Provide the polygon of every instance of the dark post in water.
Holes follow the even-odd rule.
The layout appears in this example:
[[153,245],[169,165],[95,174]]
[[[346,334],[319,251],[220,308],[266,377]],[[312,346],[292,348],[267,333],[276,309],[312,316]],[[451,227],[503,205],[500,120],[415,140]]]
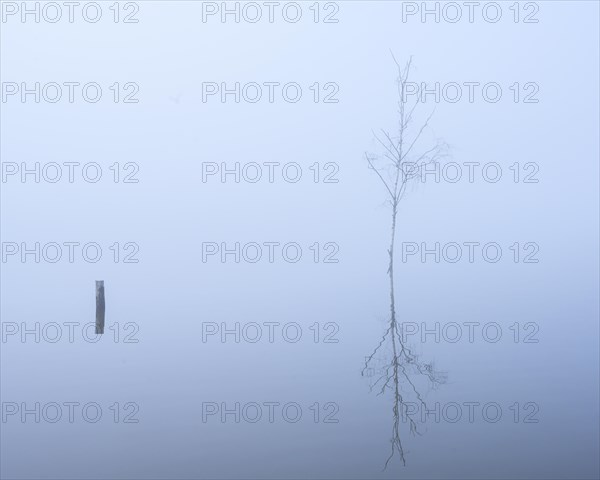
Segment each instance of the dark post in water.
[[95,334],[104,334],[105,316],[105,302],[104,281],[96,281],[96,313]]

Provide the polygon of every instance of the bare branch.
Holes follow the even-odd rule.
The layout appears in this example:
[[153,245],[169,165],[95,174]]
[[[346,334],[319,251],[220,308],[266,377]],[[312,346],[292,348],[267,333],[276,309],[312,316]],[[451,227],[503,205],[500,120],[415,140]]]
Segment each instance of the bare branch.
[[376,172],[388,191],[391,197],[394,198],[394,196],[390,188],[385,180],[380,173],[374,166],[371,159],[369,157],[367,153],[365,153],[365,155],[371,169]]
[[412,149],[417,142],[421,136],[423,132],[428,125],[430,120],[435,112],[435,110],[430,114],[425,122],[422,126],[410,145],[406,152],[403,155],[402,160],[404,160],[410,153]]
[[391,156],[391,158],[389,157],[395,163],[397,162],[396,155],[398,155],[398,159],[400,158],[400,154],[398,150],[395,146],[388,133],[382,130],[383,135],[387,138],[391,146],[391,147],[387,145],[373,132],[374,137],[377,141]]

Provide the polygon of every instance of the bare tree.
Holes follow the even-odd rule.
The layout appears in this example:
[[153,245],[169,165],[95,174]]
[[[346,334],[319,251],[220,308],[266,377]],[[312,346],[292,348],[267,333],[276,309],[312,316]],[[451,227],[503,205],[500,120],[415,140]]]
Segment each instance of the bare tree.
[[397,103],[399,118],[398,129],[394,134],[382,129],[379,133],[372,132],[381,151],[380,155],[365,153],[369,168],[375,172],[386,190],[391,208],[391,239],[388,251],[389,261],[387,273],[389,277],[390,293],[390,314],[388,326],[379,344],[366,359],[362,372],[363,376],[371,367],[377,353],[384,348],[391,350],[391,360],[387,360],[377,379],[371,386],[371,390],[376,388],[379,396],[389,390],[393,391],[393,422],[391,442],[391,452],[385,463],[384,470],[396,452],[405,466],[406,460],[400,432],[401,419],[407,423],[412,434],[419,433],[414,415],[408,407],[407,398],[409,394],[422,408],[427,407],[414,378],[420,376],[434,387],[446,381],[446,375],[435,370],[433,363],[424,363],[405,342],[397,318],[394,282],[394,253],[397,227],[398,207],[406,192],[408,184],[419,178],[425,165],[436,163],[448,155],[448,145],[439,139],[433,141],[433,145],[422,149],[423,135],[427,130],[434,111],[419,126],[415,126],[413,116],[419,103],[419,98],[409,101],[407,97],[408,80],[411,68],[412,56],[403,68],[391,54],[398,70],[397,85],[399,98]]

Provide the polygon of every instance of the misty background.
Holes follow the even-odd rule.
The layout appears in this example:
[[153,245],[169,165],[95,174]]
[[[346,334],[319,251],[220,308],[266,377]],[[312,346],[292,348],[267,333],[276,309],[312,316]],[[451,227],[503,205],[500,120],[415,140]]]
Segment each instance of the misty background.
[[[94,280],[105,280],[107,333],[97,344],[80,340],[51,342],[6,335],[1,344],[1,401],[31,406],[37,402],[96,402],[104,408],[102,421],[21,422],[18,413],[1,422],[1,477],[6,478],[593,478],[599,477],[598,257],[598,4],[594,2],[539,2],[538,24],[514,23],[505,1],[499,23],[402,20],[402,2],[339,2],[338,23],[313,23],[308,3],[302,3],[304,18],[297,23],[202,22],[202,2],[139,2],[138,23],[61,23],[5,21],[1,25],[1,82],[98,82],[105,92],[101,102],[22,103],[14,96],[1,104],[1,162],[98,162],[104,171],[101,182],[20,182],[14,175],[1,183],[1,242],[97,242],[104,248],[101,262],[20,262],[16,255],[1,263],[1,323],[36,324],[94,321]],[[411,345],[448,374],[448,384],[427,394],[428,403],[498,402],[504,414],[496,424],[483,420],[479,409],[474,422],[425,421],[422,436],[411,437],[405,425],[406,468],[395,458],[384,472],[391,432],[392,399],[369,392],[369,379],[359,375],[365,358],[379,342],[388,316],[387,255],[390,213],[381,184],[365,163],[364,152],[376,149],[371,130],[393,129],[397,121],[396,69],[389,50],[403,63],[412,55],[416,82],[497,82],[504,88],[501,101],[426,102],[418,111],[421,121],[435,107],[430,133],[450,143],[453,162],[499,163],[504,175],[496,184],[481,180],[414,184],[400,205],[397,243],[497,242],[504,249],[501,261],[420,262],[417,256],[395,263],[399,322],[434,323],[497,322],[504,336],[494,344],[483,339],[479,328],[473,342],[412,338]],[[248,263],[202,261],[202,242],[297,242],[303,246],[303,260]],[[301,182],[239,182],[202,181],[202,162],[296,162],[304,168]],[[297,82],[303,86],[303,100],[250,103],[202,99],[202,82]],[[202,403],[297,402],[304,409],[301,421],[223,422],[216,415],[203,422]],[[301,341],[220,341],[216,335],[203,342],[203,323],[298,323],[304,332]],[[108,85],[137,82],[139,104],[113,103]],[[338,263],[314,263],[309,247],[316,242],[339,244]],[[337,183],[314,183],[309,168],[314,162],[338,164]],[[537,82],[539,103],[514,103],[510,85]],[[537,242],[539,263],[514,263],[510,245]],[[337,103],[313,103],[309,85],[338,83]],[[136,242],[138,263],[114,263],[109,245]],[[138,183],[113,183],[110,165],[136,162]],[[514,183],[509,166],[536,162],[538,183]],[[110,404],[138,404],[137,423],[114,422]],[[539,325],[535,343],[514,342],[510,328],[514,323]],[[335,402],[337,423],[314,422],[310,405]],[[314,342],[311,325],[337,324],[336,343]],[[538,405],[537,423],[523,423],[527,401]],[[137,343],[123,343],[126,323],[135,322]],[[116,343],[109,327],[117,321],[122,335]],[[520,421],[515,422],[510,407],[519,401]]]

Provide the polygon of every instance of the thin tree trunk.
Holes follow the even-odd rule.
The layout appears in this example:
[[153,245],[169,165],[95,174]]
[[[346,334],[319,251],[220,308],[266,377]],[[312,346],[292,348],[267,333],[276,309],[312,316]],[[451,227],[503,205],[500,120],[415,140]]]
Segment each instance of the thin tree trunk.
[[[389,252],[389,263],[390,291],[391,334],[394,359],[394,367],[395,379],[397,379],[398,359],[396,340],[396,318],[395,305],[394,282],[394,252],[396,227],[397,207],[397,202],[393,201],[391,242]],[[396,396],[399,396],[398,387],[398,383],[396,380]]]
[[[391,316],[390,327],[390,332],[392,344],[393,358],[394,401],[393,412],[394,418],[392,448],[392,456],[394,451],[394,444],[399,452],[403,465],[406,465],[403,447],[400,438],[400,407],[403,401],[400,391],[399,380],[399,359],[396,334],[397,329],[396,324],[395,299],[394,288],[394,254],[397,212],[397,207],[398,203],[396,199],[392,203],[393,208],[392,213],[391,240],[389,251],[389,263],[390,293],[390,312]],[[391,455],[385,465],[386,467],[391,457]]]
[[391,235],[391,241],[389,251],[389,267],[388,269],[390,281],[390,298],[391,318],[392,326],[395,326],[396,316],[395,307],[394,284],[394,254],[395,234],[396,228],[397,206],[397,202],[393,202],[392,220]]

